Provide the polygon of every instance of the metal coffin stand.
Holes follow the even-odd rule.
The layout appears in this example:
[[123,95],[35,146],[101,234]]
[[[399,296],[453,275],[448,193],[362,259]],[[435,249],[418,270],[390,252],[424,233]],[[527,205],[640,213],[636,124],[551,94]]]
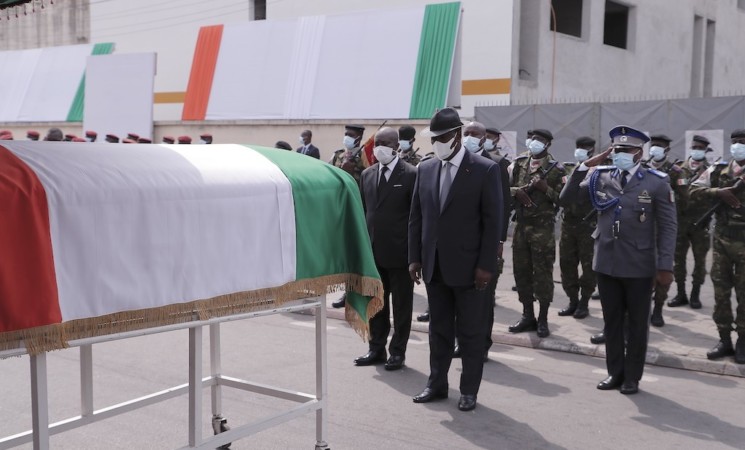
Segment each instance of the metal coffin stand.
[[[6,449],[33,441],[34,449],[48,450],[50,436],[188,393],[189,398],[188,431],[188,446],[182,447],[203,449],[226,448],[230,443],[314,411],[316,415],[316,450],[329,449],[326,442],[327,420],[327,356],[326,327],[326,304],[325,295],[274,309],[129,332],[73,341],[68,345],[80,347],[81,415],[49,424],[46,353],[30,356],[32,414],[32,430],[0,439],[0,449]],[[288,390],[221,375],[220,340],[220,323],[273,314],[315,309],[316,371],[316,395]],[[189,382],[138,398],[97,410],[93,409],[93,365],[92,344],[175,330],[189,328]],[[255,422],[228,429],[222,414],[222,386],[297,402],[293,408]],[[201,390],[206,387],[211,387],[212,426],[217,435],[206,438],[202,436],[202,424],[203,410]],[[204,326],[209,326],[210,342],[210,376],[202,377],[202,343]],[[26,354],[24,349],[0,352],[0,358]]]

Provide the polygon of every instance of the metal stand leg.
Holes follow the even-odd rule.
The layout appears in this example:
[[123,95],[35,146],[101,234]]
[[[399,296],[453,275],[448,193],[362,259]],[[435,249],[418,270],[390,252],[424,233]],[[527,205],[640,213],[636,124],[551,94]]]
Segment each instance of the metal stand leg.
[[327,352],[326,327],[326,296],[322,295],[320,300],[320,304],[316,316],[316,324],[315,322],[316,336],[316,396],[322,407],[316,411],[316,450],[330,449],[326,441],[327,423],[326,409],[327,407],[327,360],[326,356]]
[[34,450],[47,450],[49,447],[49,427],[48,404],[47,370],[46,357],[46,353],[30,356],[31,393],[32,409],[33,445]]
[[[227,424],[227,420],[222,414],[221,391],[221,386],[218,381],[211,386],[212,424],[214,435],[230,430]],[[210,364],[211,378],[218,379],[221,374],[221,360],[220,323],[210,324]],[[218,447],[218,450],[228,449],[232,443],[229,443]]]
[[81,399],[81,417],[91,416],[94,412],[93,403],[93,384],[92,355],[92,345],[90,344],[80,346],[80,377]]
[[202,416],[202,356],[202,326],[198,326],[189,329],[189,436],[189,445],[193,447],[201,444],[202,440],[201,418]]

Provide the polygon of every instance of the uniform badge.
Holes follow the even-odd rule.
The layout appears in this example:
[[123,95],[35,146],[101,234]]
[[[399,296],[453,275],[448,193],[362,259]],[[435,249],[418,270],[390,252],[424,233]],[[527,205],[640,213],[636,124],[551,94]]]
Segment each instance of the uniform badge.
[[652,199],[647,190],[643,190],[641,194],[639,194],[638,198],[638,202],[641,203],[652,203]]
[[674,192],[671,190],[669,193],[669,197],[670,203],[675,203],[675,199]]
[[687,179],[682,178],[677,180],[677,185],[681,186],[690,184],[689,183],[689,180]]

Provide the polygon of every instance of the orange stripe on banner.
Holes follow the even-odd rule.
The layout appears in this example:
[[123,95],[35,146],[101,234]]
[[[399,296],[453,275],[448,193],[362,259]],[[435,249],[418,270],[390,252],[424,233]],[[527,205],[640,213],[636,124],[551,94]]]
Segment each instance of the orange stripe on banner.
[[1,146],[0,148],[0,333],[40,326],[61,323],[61,318],[53,257],[46,193],[35,173],[15,155]]
[[186,94],[186,92],[155,92],[154,95],[154,103],[158,104],[173,103],[184,103]]
[[502,78],[500,79],[489,79],[467,80],[462,80],[462,95],[481,95],[504,94],[510,94],[511,80],[508,78]]
[[199,34],[194,56],[182,114],[182,120],[205,120],[220,45],[224,25],[201,27]]

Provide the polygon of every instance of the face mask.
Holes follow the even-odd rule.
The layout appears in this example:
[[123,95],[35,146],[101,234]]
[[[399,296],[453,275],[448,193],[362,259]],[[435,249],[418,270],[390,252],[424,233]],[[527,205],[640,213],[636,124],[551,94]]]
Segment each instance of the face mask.
[[475,153],[480,150],[480,139],[473,136],[467,136],[462,139],[462,143],[465,148],[470,152]]
[[740,143],[736,143],[731,145],[730,150],[732,156],[736,161],[740,161],[745,160],[745,144]]
[[578,147],[575,151],[574,155],[578,162],[583,162],[588,159],[588,150],[579,148]]
[[529,147],[530,143],[533,140],[529,138],[527,138],[525,142],[525,146],[528,147]]
[[375,157],[381,164],[386,165],[391,162],[394,158],[394,151],[392,148],[385,146],[377,146],[373,148],[373,152]]
[[651,158],[652,157],[654,161],[662,161],[665,157],[665,150],[663,147],[657,146],[652,146],[649,153]]
[[452,155],[454,151],[453,146],[455,140],[455,136],[445,143],[437,141],[433,143],[433,150],[437,158],[444,161]]
[[700,161],[704,159],[705,157],[706,151],[704,150],[695,149],[691,149],[690,155],[692,159],[696,161]]
[[617,153],[614,151],[612,155],[612,160],[614,165],[619,169],[623,171],[628,171],[635,166],[634,158],[635,154],[629,153]]
[[407,140],[399,140],[399,146],[401,151],[405,152],[411,149],[411,142]]
[[493,140],[491,139],[486,139],[484,145],[484,149],[488,151],[491,151],[495,149],[495,144]]
[[534,156],[538,155],[544,151],[546,147],[545,144],[537,140],[532,140],[528,146],[530,153]]
[[299,141],[300,145],[305,145],[303,137],[299,137]]
[[343,140],[343,144],[346,149],[349,150],[353,149],[355,147],[355,143],[356,139],[352,137],[348,136],[345,136]]

